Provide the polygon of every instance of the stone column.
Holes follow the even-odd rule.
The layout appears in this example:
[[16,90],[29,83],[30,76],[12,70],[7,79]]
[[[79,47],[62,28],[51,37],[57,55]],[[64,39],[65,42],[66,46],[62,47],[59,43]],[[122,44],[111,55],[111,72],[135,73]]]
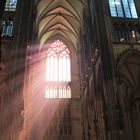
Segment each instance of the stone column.
[[118,138],[119,138],[117,126],[115,104],[116,106],[116,96],[114,91],[113,78],[113,70],[112,72],[113,63],[111,57],[111,50],[112,46],[111,45],[109,32],[110,28],[109,18],[108,16],[108,12],[107,8],[105,10],[105,8],[107,5],[107,1],[101,0],[97,0],[99,1],[94,0],[95,9],[97,25],[98,25],[97,29],[99,42],[98,44],[99,46],[99,50],[101,54],[101,63],[103,74],[103,87],[105,99],[106,105],[106,116],[108,121],[105,123],[109,125],[108,126],[107,134],[108,140],[114,140]]

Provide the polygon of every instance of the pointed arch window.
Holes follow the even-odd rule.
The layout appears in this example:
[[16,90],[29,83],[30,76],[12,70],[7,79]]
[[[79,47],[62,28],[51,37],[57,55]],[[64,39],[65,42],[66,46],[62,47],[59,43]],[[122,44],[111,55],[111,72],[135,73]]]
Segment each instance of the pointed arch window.
[[16,10],[17,0],[6,0],[5,11],[15,11]]
[[12,18],[10,18],[6,20],[4,18],[2,21],[2,26],[1,24],[2,32],[1,36],[4,36],[11,37],[13,33],[13,22]]
[[109,0],[109,4],[111,16],[114,17],[129,18],[138,18],[137,12],[136,9],[134,0]]
[[65,44],[61,41],[59,40],[55,40],[50,46],[47,51],[46,68],[46,84],[47,82],[46,91],[46,98],[71,98],[71,89],[69,84],[71,80],[70,62],[70,53],[68,49]]

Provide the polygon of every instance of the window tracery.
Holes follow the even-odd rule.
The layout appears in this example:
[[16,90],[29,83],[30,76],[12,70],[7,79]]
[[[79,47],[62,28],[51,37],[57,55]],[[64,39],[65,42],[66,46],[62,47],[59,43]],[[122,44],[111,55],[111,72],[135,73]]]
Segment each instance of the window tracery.
[[1,24],[2,32],[1,36],[10,36],[8,37],[12,36],[13,30],[13,22],[11,18],[7,19],[8,20],[4,19],[3,19]]
[[70,62],[70,53],[67,47],[60,40],[56,40],[55,42],[51,44],[47,51],[46,68],[46,83],[47,81],[46,93],[45,97],[48,98],[71,98],[71,89],[69,85],[69,83],[71,80]]

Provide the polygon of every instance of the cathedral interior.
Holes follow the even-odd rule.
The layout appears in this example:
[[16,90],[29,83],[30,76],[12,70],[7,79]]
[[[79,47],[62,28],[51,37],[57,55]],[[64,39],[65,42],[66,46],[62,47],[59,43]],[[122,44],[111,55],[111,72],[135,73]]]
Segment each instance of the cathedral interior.
[[0,43],[0,140],[140,140],[140,0],[1,0],[0,15],[0,32],[1,36]]

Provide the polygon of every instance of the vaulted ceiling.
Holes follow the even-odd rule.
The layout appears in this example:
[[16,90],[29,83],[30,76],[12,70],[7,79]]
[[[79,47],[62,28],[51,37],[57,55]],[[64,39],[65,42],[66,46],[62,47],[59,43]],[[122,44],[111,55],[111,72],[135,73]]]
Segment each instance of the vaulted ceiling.
[[85,6],[85,1],[87,0],[40,0],[37,7],[37,14],[38,12],[37,18],[38,36],[38,37],[40,41],[41,45],[45,44],[47,41],[55,37],[59,39],[63,38],[66,42],[67,41],[73,46],[77,49],[77,45],[79,37],[80,31],[83,21],[83,10]]
[[127,53],[126,56],[123,57],[121,61],[123,61],[120,64],[119,68],[119,72],[120,80],[121,82],[126,84],[127,86],[133,90],[133,92],[138,91],[140,91],[140,63],[139,59],[140,61],[140,57],[139,53],[135,52],[132,53],[131,51]]

